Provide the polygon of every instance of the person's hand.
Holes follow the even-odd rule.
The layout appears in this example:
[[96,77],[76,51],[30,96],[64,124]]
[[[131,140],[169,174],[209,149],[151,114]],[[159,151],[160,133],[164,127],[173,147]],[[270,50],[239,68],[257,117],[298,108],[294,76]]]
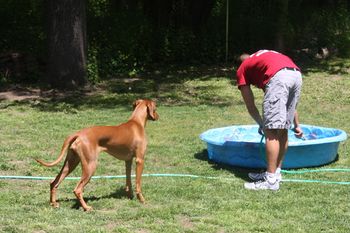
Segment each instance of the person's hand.
[[303,138],[303,132],[301,128],[299,127],[295,127],[293,130],[295,134],[296,137],[299,138]]

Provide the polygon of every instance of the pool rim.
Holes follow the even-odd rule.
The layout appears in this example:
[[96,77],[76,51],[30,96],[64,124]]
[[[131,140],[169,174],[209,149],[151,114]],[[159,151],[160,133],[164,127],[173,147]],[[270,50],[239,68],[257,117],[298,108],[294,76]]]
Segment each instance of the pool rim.
[[[318,139],[312,140],[304,140],[300,139],[299,141],[288,142],[288,146],[296,146],[313,145],[329,143],[341,142],[347,140],[347,134],[344,130],[333,128],[319,126],[304,124],[300,124],[301,129],[302,128],[317,128],[323,130],[330,130],[339,132],[339,134],[335,136]],[[257,144],[261,143],[265,144],[265,140],[261,140],[261,138],[257,141],[246,141],[242,140],[230,141],[231,140],[223,141],[219,141],[213,140],[207,137],[208,133],[212,132],[216,130],[222,130],[232,128],[232,129],[237,128],[248,128],[246,127],[252,128],[256,128],[256,131],[258,131],[258,125],[230,125],[232,126],[221,127],[209,129],[200,134],[199,136],[201,140],[214,145],[222,146],[226,144],[238,144],[242,143],[247,144]]]

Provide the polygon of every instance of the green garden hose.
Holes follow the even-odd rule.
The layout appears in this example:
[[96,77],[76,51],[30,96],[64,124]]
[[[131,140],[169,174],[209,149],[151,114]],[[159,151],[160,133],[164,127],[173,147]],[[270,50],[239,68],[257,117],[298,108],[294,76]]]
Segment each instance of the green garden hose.
[[[177,177],[190,178],[199,179],[199,178],[203,179],[224,180],[232,181],[235,179],[233,178],[216,177],[210,176],[206,176],[187,174],[170,174],[164,173],[166,174],[143,174],[142,177]],[[350,182],[344,181],[338,181],[316,180],[308,180],[302,179],[304,180],[296,179],[283,179],[282,182],[317,183],[329,184],[346,185],[350,185]],[[50,177],[28,176],[0,176],[0,179],[10,179],[33,180],[53,180],[55,177]],[[350,169],[345,168],[343,169],[324,169],[310,170],[312,171],[306,170],[293,172],[289,171],[282,170],[282,172],[291,173],[295,173],[320,172],[350,172]],[[90,179],[113,179],[126,178],[126,175],[119,175],[115,176],[94,176]],[[81,177],[66,177],[67,180],[79,180]],[[136,177],[133,174],[132,177]]]

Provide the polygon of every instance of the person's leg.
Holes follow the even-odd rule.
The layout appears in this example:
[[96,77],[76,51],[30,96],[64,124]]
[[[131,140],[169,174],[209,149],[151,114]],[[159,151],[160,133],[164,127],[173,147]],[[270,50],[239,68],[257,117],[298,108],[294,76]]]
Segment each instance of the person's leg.
[[[272,173],[273,170],[275,170],[276,178],[278,182],[282,180],[281,169],[285,154],[287,150],[288,144],[288,131],[284,129],[271,129],[266,133],[265,129],[266,143],[266,156],[267,166],[266,171],[268,172]],[[264,172],[252,172],[248,173],[248,177],[254,181],[263,180],[266,175],[265,170]],[[275,167],[270,164],[276,164],[276,170]],[[276,153],[277,155],[277,161],[276,158]],[[271,161],[275,160],[275,162]]]
[[281,133],[285,130],[277,129],[265,129],[264,131],[266,139],[266,149],[267,167],[267,171],[261,180],[255,182],[249,183],[245,183],[244,188],[252,190],[267,190],[265,189],[274,190],[279,190],[279,183],[280,179],[276,173],[277,166],[279,161],[280,145],[280,136],[284,133]]
[[282,164],[286,153],[288,148],[288,130],[284,129],[286,130],[281,130],[279,150],[279,152],[277,164],[277,170],[279,167],[279,171],[276,172],[280,172],[281,167],[282,169]]
[[280,134],[278,129],[265,129],[264,132],[265,132],[266,142],[266,150],[267,168],[267,172],[270,173],[275,173],[277,168],[277,165],[279,161],[280,145],[280,140],[279,136]]
[[287,146],[288,131],[285,129],[265,129],[266,145],[266,152],[267,166],[266,179],[271,183],[280,182],[281,180],[281,174],[280,172]]

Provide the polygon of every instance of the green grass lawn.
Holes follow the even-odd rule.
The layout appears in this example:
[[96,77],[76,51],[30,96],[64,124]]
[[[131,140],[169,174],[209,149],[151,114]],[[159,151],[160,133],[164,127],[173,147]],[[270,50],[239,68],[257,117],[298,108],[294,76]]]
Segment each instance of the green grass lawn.
[[[65,98],[32,100],[12,102],[0,100],[0,175],[55,176],[61,167],[46,168],[36,163],[32,158],[40,158],[52,162],[57,156],[64,139],[69,134],[86,126],[118,124],[127,120],[131,114],[133,101],[138,98],[154,98],[158,104],[159,122],[148,122],[147,129],[149,143],[144,174],[166,173],[183,174],[217,177],[217,179],[174,177],[143,177],[143,190],[147,203],[143,205],[136,200],[128,200],[123,191],[125,179],[93,179],[85,188],[85,198],[94,210],[88,213],[81,211],[72,192],[78,180],[65,180],[58,191],[60,208],[56,209],[49,206],[49,181],[31,180],[0,180],[0,232],[123,232],[127,233],[215,232],[219,233],[230,232],[301,232],[350,232],[350,185],[283,182],[278,192],[264,191],[260,192],[248,191],[243,188],[249,170],[215,164],[207,159],[206,146],[199,138],[199,134],[210,128],[253,123],[246,110],[239,92],[230,79],[233,75],[228,72],[204,74],[192,69],[165,74],[161,79],[143,79],[133,83],[111,82],[104,85],[108,92],[98,92],[88,95],[70,95]],[[316,69],[308,68],[305,73],[302,96],[298,107],[301,123],[342,129],[350,133],[350,61],[335,61]],[[101,154],[95,175],[124,175],[124,163],[106,154]],[[350,181],[350,173],[312,173],[300,175],[284,174],[285,179],[314,179],[338,181]],[[348,140],[339,146],[339,160],[324,168],[350,168],[350,148]],[[262,92],[254,88],[258,106],[261,105]],[[70,176],[81,176],[79,166]],[[157,77],[164,75],[158,72]]]

